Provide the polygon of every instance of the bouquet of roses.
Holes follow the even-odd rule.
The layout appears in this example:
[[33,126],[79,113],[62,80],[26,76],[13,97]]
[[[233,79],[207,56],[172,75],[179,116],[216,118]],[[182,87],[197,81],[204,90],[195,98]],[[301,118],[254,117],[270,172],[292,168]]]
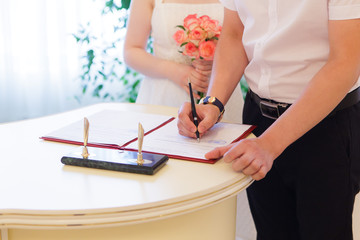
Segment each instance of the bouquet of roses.
[[189,14],[184,20],[183,25],[178,25],[175,27],[180,28],[173,36],[173,38],[176,42],[176,43],[180,48],[179,52],[194,59],[213,60],[216,44],[221,31],[221,27],[218,21],[213,19],[206,15],[204,15],[198,18],[196,14]]

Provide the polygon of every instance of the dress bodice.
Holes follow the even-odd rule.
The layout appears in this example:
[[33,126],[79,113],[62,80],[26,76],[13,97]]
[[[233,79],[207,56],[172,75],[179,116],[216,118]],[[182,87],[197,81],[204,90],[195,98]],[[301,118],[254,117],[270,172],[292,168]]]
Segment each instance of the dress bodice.
[[152,26],[152,31],[151,35],[153,39],[153,45],[154,55],[164,59],[171,60],[180,63],[190,63],[190,58],[179,53],[175,41],[172,37],[177,30],[176,25],[183,25],[184,18],[190,14],[195,14],[199,17],[203,15],[207,15],[213,19],[218,20],[222,26],[223,21],[224,9],[221,3],[196,4],[174,3],[163,3],[163,0],[155,0],[155,6],[153,11],[151,24]]

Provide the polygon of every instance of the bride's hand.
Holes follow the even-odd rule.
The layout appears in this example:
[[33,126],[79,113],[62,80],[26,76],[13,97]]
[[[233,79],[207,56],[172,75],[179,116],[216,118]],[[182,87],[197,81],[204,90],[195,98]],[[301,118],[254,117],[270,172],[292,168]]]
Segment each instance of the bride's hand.
[[[195,69],[195,74],[193,71],[190,76],[190,80],[192,83],[194,90],[201,92],[206,94],[208,88],[212,70],[212,65],[213,61],[201,60],[197,59],[199,60],[193,60],[192,65]],[[198,100],[201,97],[197,95]]]
[[194,94],[194,98],[199,99],[200,99],[200,95],[196,93],[199,92],[206,93],[208,88],[209,82],[209,75],[203,73],[203,70],[199,70],[195,69],[195,67],[183,64],[179,64],[178,68],[177,66],[177,71],[172,76],[173,81],[179,85],[189,94],[188,80],[190,80],[192,85],[192,87]]
[[210,79],[212,69],[213,61],[211,61],[198,59],[193,61],[192,62],[192,66],[200,73],[204,75],[209,77]]

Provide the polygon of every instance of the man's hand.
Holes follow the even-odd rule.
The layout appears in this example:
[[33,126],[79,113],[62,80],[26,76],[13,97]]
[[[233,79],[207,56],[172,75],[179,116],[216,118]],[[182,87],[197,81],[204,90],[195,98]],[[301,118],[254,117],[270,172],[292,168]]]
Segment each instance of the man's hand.
[[[213,126],[216,122],[220,113],[219,114],[219,110],[216,106],[209,104],[205,105],[201,104],[196,104],[196,111],[199,121],[198,130],[201,136]],[[192,114],[191,109],[191,105],[188,101],[180,107],[178,115],[178,122],[177,124],[180,135],[196,138],[196,127],[193,122]]]
[[255,180],[260,180],[265,177],[267,173],[271,168],[273,164],[275,157],[270,150],[271,148],[264,143],[258,138],[253,139],[244,139],[239,142],[231,144],[227,146],[221,147],[216,148],[205,155],[206,159],[217,159],[223,157],[224,162],[228,163],[232,163],[232,168],[238,172],[242,171],[245,175],[249,175]]

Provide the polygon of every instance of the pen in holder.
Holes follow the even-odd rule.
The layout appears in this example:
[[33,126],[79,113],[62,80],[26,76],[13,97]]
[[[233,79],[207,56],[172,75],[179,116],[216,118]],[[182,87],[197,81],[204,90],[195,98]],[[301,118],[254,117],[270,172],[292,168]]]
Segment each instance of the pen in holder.
[[83,158],[87,159],[89,156],[90,155],[87,148],[88,139],[89,131],[89,122],[87,118],[85,116],[84,121],[84,138],[83,149],[82,154]]
[[153,175],[166,164],[169,157],[165,155],[142,152],[144,133],[143,127],[139,122],[138,131],[138,151],[134,150],[130,151],[115,149],[110,149],[94,147],[87,147],[89,131],[89,122],[87,118],[84,118],[84,144],[82,147],[82,153],[78,151],[67,154],[60,159],[63,164],[77,166],[117,171]]
[[143,165],[144,163],[142,152],[142,148],[144,135],[144,131],[143,127],[140,122],[138,125],[138,147],[137,160],[137,164],[139,165]]

